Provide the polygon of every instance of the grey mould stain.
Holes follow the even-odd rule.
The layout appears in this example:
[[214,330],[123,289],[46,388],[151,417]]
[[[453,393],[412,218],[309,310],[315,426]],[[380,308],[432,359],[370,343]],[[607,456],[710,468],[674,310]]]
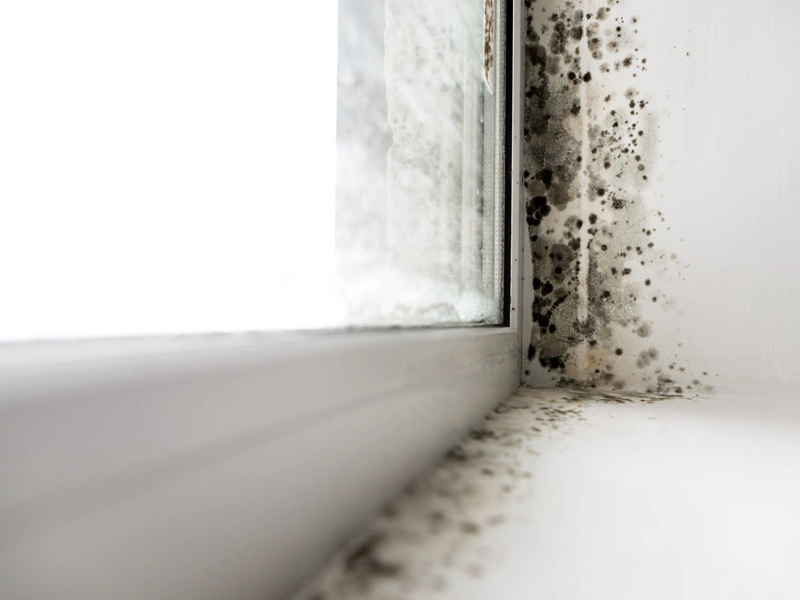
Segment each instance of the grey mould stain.
[[527,224],[533,270],[531,314],[533,323],[527,354],[526,380],[584,387],[605,387],[619,390],[642,386],[651,392],[681,394],[694,390],[711,391],[698,380],[684,384],[684,368],[662,358],[658,349],[647,342],[657,324],[642,317],[643,303],[663,303],[666,297],[652,288],[647,269],[675,269],[677,256],[657,244],[659,230],[666,228],[664,214],[648,210],[644,197],[656,157],[656,117],[649,100],[637,87],[637,75],[647,70],[647,59],[637,46],[638,18],[617,15],[619,2],[611,0],[593,13],[580,10],[572,2],[548,3],[561,7],[554,11],[533,0],[526,0],[527,22],[524,133],[524,180]]
[[571,433],[598,403],[613,406],[657,403],[670,400],[669,395],[639,394],[561,389],[544,389],[533,392],[521,390],[493,411],[430,471],[383,508],[380,515],[359,535],[344,545],[317,577],[295,596],[296,600],[402,599],[412,597],[453,597],[452,582],[479,580],[502,563],[505,535],[519,526],[521,514],[529,510],[536,475],[535,469],[542,446],[542,439]]
[[494,89],[494,46],[495,24],[495,0],[485,0],[484,21],[484,74],[485,82],[492,93]]

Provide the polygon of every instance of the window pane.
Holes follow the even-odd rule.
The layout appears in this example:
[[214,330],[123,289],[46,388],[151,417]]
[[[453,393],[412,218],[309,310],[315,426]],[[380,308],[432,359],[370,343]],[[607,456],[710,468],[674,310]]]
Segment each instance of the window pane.
[[0,75],[7,91],[0,97],[0,196],[3,208],[0,223],[0,340],[122,335],[479,322],[501,321],[502,248],[501,161],[496,151],[503,101],[485,82],[484,0],[354,0],[271,3],[243,0],[193,3],[177,0],[128,2],[32,0],[4,5],[0,12]]
[[385,4],[363,0],[340,0],[339,76],[337,146],[337,244],[339,273],[343,280],[349,319],[359,323],[500,322],[501,316],[500,287],[495,284],[492,261],[503,245],[495,230],[495,175],[496,101],[484,80],[484,0],[387,0]]

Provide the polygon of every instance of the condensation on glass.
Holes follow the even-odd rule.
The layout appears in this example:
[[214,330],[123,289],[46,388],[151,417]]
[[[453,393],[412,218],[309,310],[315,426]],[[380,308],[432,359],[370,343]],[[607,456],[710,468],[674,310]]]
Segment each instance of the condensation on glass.
[[0,132],[0,199],[0,342],[61,338],[502,322],[503,270],[503,3],[481,0],[367,0],[206,3],[172,0],[110,3],[99,10],[93,0],[56,3],[34,0],[11,4],[0,22]]
[[504,82],[493,80],[503,73],[503,4],[487,0],[387,0],[385,4],[363,0],[339,0],[336,227],[337,268],[349,325],[478,323],[497,324],[503,320],[503,164]]

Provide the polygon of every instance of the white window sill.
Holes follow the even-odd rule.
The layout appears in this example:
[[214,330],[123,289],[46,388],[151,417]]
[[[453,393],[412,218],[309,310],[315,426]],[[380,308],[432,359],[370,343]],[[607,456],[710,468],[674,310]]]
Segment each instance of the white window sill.
[[431,463],[472,424],[519,386],[519,333],[515,328],[499,328],[204,337],[21,346],[6,350],[0,382],[0,479],[3,488],[0,497],[0,598],[225,598],[234,589],[240,598],[279,597],[322,562],[341,541],[405,483]]
[[722,392],[698,401],[680,398],[655,401],[596,394],[583,396],[569,390],[522,390],[507,401],[445,459],[384,511],[382,515],[338,553],[318,579],[296,598],[469,599],[502,598],[506,600],[612,598],[619,599],[796,598],[800,583],[799,519],[796,511],[800,503],[800,448],[797,438],[800,410],[791,393]]

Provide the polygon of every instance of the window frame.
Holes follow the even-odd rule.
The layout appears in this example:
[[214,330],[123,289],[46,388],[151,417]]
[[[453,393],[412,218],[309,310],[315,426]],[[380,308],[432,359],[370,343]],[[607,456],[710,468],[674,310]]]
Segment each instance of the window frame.
[[191,336],[7,345],[0,358],[0,597],[166,598],[271,597],[287,593],[328,557],[339,543],[491,409],[519,387],[521,372],[521,180],[524,20],[522,0],[507,0],[505,232],[509,252],[505,259],[506,320],[503,326]]

